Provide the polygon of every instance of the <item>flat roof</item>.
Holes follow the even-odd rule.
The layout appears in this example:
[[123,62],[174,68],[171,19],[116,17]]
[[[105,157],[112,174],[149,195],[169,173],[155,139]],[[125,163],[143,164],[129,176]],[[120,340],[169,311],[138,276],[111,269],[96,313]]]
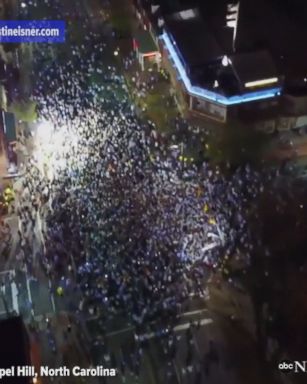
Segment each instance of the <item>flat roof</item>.
[[236,44],[238,51],[249,51],[253,50],[266,49],[270,51],[275,62],[279,72],[284,74],[290,78],[307,75],[307,52],[304,48],[307,40],[307,2],[300,0],[275,1],[271,0],[241,0]]
[[263,99],[275,97],[279,95],[282,87],[276,85],[272,87],[258,90],[256,91],[250,91],[240,94],[235,94],[229,97],[227,97],[221,92],[206,88],[203,88],[192,83],[191,79],[183,65],[181,60],[179,56],[169,35],[165,31],[161,37],[162,40],[171,57],[171,58],[175,65],[179,75],[187,90],[191,95],[209,100],[215,101],[217,103],[225,105],[231,105],[238,104],[246,102],[254,101],[258,101]]
[[138,44],[138,48],[139,52],[144,54],[158,51],[158,48],[149,32],[144,30],[138,30],[135,34],[135,38]]
[[152,5],[154,5],[159,6],[159,10],[160,14],[164,15],[169,15],[175,12],[176,12],[193,7],[194,5],[198,5],[199,1],[200,0],[139,0],[143,7],[148,9]]
[[[219,35],[211,31],[198,11],[193,18],[183,19],[178,16],[178,12],[165,18],[165,29],[173,41],[173,45],[184,65],[192,85],[203,87],[209,90],[216,91],[221,94],[227,96],[237,95],[245,91],[245,84],[252,83],[249,87],[249,91],[254,87],[253,82],[262,80],[257,85],[263,89],[272,87],[272,83],[276,86],[279,81],[277,69],[269,52],[264,50],[247,53],[241,53],[229,55],[227,54],[230,50],[229,44],[232,46],[232,33],[230,28],[221,27]],[[222,59],[225,55],[230,58],[232,65],[226,68],[222,64]],[[222,45],[217,41],[216,36],[223,38]],[[273,80],[270,82],[262,81],[269,79]]]
[[271,55],[268,51],[263,50],[249,53],[245,53],[233,55],[229,56],[234,70],[240,80],[242,84],[255,81],[278,77],[277,70]]
[[[162,38],[171,53],[172,59],[185,83],[186,87],[191,93],[229,105],[279,95],[281,90],[280,80],[284,79],[284,87],[291,93],[298,89],[307,92],[307,83],[303,81],[307,76],[307,52],[304,48],[307,37],[307,1],[299,0],[287,0],[280,2],[273,0],[240,0],[239,15],[235,48],[233,48],[233,28],[227,27],[227,15],[229,11],[228,5],[238,1],[232,0],[210,0],[180,1],[148,0],[147,4],[161,5],[157,14],[165,19],[165,30],[161,31]],[[223,67],[221,60],[224,55],[230,58],[232,64],[228,68]],[[198,16],[190,11],[195,7],[199,9]],[[185,64],[182,68],[180,63]]]
[[214,60],[218,57],[223,55],[224,52],[219,45],[213,35],[206,26],[204,22],[200,17],[184,20],[176,18],[175,15],[165,18],[166,29],[176,42],[176,44],[185,62],[189,67],[202,65]]

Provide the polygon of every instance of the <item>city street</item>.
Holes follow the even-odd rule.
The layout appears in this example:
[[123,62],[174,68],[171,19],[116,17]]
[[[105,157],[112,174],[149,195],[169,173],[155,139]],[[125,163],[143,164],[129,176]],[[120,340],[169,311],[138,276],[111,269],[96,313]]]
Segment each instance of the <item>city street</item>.
[[[29,4],[24,10],[24,17],[64,17],[69,23],[65,44],[34,46],[31,85],[35,95],[39,113],[46,113],[39,122],[19,125],[20,133],[31,132],[24,142],[19,159],[22,175],[14,184],[16,210],[5,218],[12,235],[9,258],[3,262],[0,274],[1,291],[0,317],[13,312],[22,316],[30,331],[32,350],[36,364],[47,364],[51,367],[80,365],[85,367],[99,365],[117,369],[117,378],[72,378],[54,381],[58,383],[197,384],[260,384],[275,384],[275,379],[261,363],[257,354],[253,316],[244,316],[251,304],[247,294],[243,294],[233,305],[231,290],[226,287],[220,295],[225,301],[217,299],[218,294],[212,295],[207,286],[215,266],[221,265],[214,251],[220,247],[224,259],[228,234],[226,206],[239,212],[240,191],[236,192],[236,179],[230,189],[235,194],[224,203],[212,199],[214,187],[223,197],[225,178],[218,179],[220,171],[202,170],[209,175],[204,182],[193,178],[197,168],[189,165],[168,155],[159,134],[145,120],[145,115],[134,105],[135,91],[127,81],[129,75],[123,66],[127,57],[113,54],[122,42],[115,36],[108,16],[112,11],[109,3],[96,0],[66,0],[53,2],[43,1],[33,9]],[[77,65],[92,57],[92,63],[83,74]],[[60,85],[52,84],[57,69]],[[174,251],[179,242],[184,242],[179,253]],[[47,142],[48,127],[54,131]],[[138,230],[139,226],[146,234],[145,240]],[[67,105],[63,102],[61,91],[65,94]],[[253,186],[249,172],[246,180]],[[82,121],[83,115],[88,119],[87,125]],[[73,134],[74,125],[81,130]],[[92,135],[90,128],[99,127]],[[203,198],[202,202],[193,203],[199,198]],[[95,182],[103,176],[101,184]]]

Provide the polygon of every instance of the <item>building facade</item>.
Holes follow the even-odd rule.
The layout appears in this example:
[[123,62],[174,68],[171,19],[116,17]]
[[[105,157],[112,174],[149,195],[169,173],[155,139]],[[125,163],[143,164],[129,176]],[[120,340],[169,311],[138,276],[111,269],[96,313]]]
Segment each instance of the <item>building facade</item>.
[[[232,118],[250,114],[263,115],[264,110],[269,115],[281,109],[290,93],[287,85],[292,82],[287,75],[285,62],[278,59],[279,52],[274,52],[274,42],[257,43],[259,39],[248,46],[248,42],[253,40],[248,36],[248,29],[244,29],[241,25],[246,23],[246,10],[249,5],[249,0],[243,0],[233,3],[222,0],[223,7],[214,8],[211,15],[208,7],[204,13],[201,5],[207,3],[195,0],[188,2],[183,0],[175,2],[177,6],[168,6],[174,2],[154,0],[135,0],[134,5],[138,19],[158,43],[164,65],[170,73],[173,85],[177,93],[177,99],[186,113],[205,116],[223,123]],[[295,106],[291,110],[300,109],[299,115],[305,114],[297,104],[302,104],[301,97],[295,97]],[[304,83],[307,85],[307,75]]]

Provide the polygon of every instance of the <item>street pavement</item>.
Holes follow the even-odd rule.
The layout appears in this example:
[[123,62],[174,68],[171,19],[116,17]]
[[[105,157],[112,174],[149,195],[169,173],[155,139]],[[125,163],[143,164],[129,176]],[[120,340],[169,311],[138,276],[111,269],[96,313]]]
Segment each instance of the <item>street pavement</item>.
[[[216,340],[216,327],[213,321],[212,315],[206,307],[205,298],[197,299],[190,299],[189,311],[185,312],[180,315],[174,328],[177,342],[177,349],[176,354],[173,360],[169,359],[165,354],[163,344],[166,340],[162,337],[157,337],[152,333],[146,334],[148,342],[144,349],[143,361],[140,372],[139,383],[166,383],[181,384],[190,382],[193,383],[236,383],[235,371],[231,371],[229,363],[226,368],[222,367],[212,366],[211,371],[206,375],[203,369],[203,360],[208,348],[209,340]],[[117,330],[109,328],[106,334],[109,350],[116,356],[121,356],[124,350],[125,358],[129,361],[130,349],[134,342],[133,332],[134,326],[127,326]],[[89,331],[89,335],[92,340],[98,339],[103,330],[99,327],[99,318],[87,321],[87,327]],[[93,347],[94,364],[101,364],[105,362],[105,356],[104,345]],[[128,368],[125,377],[125,382],[132,383],[136,380],[134,375]],[[192,323],[197,324],[196,328],[192,327],[192,341],[190,347],[187,342],[187,335],[190,331]],[[122,374],[118,379],[118,382],[124,382]],[[187,355],[192,353],[191,361]],[[202,307],[200,307],[199,299],[202,301]]]
[[52,296],[48,286],[46,286],[42,280],[35,280],[28,275],[27,271],[18,269],[14,270],[0,271],[1,287],[0,315],[6,317],[7,312],[10,313],[14,312],[23,316],[23,317],[26,322],[30,322],[32,318],[39,318],[48,314],[52,314],[56,312],[56,308],[52,302]]
[[59,304],[55,301],[48,285],[48,281],[38,280],[30,277],[27,271],[17,269],[15,270],[0,271],[1,287],[0,314],[1,315],[5,316],[6,312],[10,313],[14,312],[23,316],[24,320],[29,323],[32,318],[39,318],[43,316],[52,314],[62,309],[60,302]]

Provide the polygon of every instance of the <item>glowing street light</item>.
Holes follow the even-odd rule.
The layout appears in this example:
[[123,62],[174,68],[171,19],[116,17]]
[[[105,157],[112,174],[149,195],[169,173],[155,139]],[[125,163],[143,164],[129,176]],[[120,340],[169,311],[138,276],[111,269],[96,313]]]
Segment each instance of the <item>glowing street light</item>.
[[26,7],[26,3],[22,2],[21,4],[21,8],[25,8]]
[[225,67],[229,65],[229,59],[225,54],[222,59],[222,65]]

